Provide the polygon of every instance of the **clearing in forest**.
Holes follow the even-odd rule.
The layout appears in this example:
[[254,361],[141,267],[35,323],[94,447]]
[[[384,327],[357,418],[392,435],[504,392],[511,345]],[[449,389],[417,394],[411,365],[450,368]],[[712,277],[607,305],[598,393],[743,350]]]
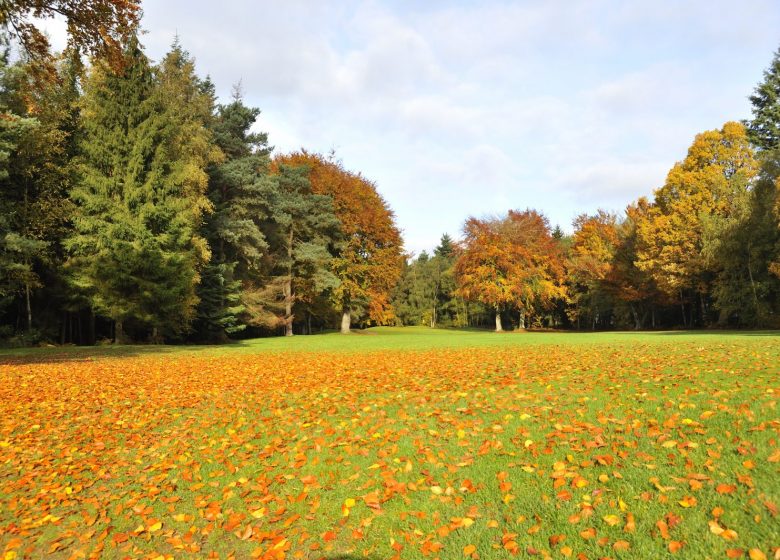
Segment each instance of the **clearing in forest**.
[[320,336],[252,342],[222,348],[143,348],[30,351],[0,354],[0,558],[184,558],[423,559],[543,557],[564,558],[778,558],[780,543],[780,337],[772,334],[506,334],[377,329],[375,336]]

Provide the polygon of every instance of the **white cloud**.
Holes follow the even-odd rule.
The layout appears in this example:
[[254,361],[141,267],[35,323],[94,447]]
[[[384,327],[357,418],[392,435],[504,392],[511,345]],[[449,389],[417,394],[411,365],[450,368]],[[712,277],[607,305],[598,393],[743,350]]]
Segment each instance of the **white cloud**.
[[255,127],[270,132],[270,142],[282,151],[304,147],[325,152],[334,146],[345,165],[373,179],[396,212],[410,250],[430,249],[444,231],[457,235],[466,216],[499,213],[511,208],[537,207],[564,227],[578,214],[604,206],[617,211],[639,195],[650,195],[675,161],[681,159],[696,133],[749,115],[748,96],[777,47],[780,7],[774,0],[620,2],[616,0],[487,1],[471,3],[289,0],[209,2],[202,0],[145,0],[145,40],[151,57],[160,59],[177,32],[184,46],[196,57],[200,71],[211,75],[222,95],[228,95],[231,85],[242,78],[247,100],[264,111]]

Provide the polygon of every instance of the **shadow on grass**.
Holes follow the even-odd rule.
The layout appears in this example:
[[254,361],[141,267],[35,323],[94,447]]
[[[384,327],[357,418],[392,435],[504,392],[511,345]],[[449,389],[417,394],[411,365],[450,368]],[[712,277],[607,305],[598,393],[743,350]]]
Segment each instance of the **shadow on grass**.
[[127,358],[148,355],[162,355],[189,349],[197,349],[202,347],[153,345],[122,345],[120,346],[77,346],[22,348],[7,348],[0,350],[0,365],[11,365],[44,364],[89,361],[99,358]]
[[735,330],[699,329],[693,329],[691,330],[655,331],[650,330],[628,331],[595,331],[603,333],[610,333],[618,335],[632,335],[636,334],[645,335],[670,336],[719,336],[723,335],[732,336],[769,336],[776,337],[780,336],[780,330]]

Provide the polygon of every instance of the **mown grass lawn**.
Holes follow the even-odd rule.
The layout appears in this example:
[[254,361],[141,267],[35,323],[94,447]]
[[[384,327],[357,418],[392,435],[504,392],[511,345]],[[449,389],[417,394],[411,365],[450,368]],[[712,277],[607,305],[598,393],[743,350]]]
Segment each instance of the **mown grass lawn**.
[[414,329],[376,329],[363,334],[264,339],[223,347],[46,349],[0,353],[0,550],[5,558],[374,558],[699,558],[780,558],[780,337],[771,333],[512,334]]

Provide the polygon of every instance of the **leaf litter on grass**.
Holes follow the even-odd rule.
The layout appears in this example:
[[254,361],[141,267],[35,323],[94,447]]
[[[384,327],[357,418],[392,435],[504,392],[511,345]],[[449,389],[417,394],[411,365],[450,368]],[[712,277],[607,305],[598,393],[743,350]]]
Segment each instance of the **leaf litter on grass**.
[[361,355],[330,352],[206,356],[149,355],[88,361],[0,365],[0,558],[48,557],[55,558],[508,558],[529,556],[583,559],[653,557],[780,558],[780,458],[778,405],[780,348],[776,343],[741,341],[697,343],[558,345],[370,352]]

